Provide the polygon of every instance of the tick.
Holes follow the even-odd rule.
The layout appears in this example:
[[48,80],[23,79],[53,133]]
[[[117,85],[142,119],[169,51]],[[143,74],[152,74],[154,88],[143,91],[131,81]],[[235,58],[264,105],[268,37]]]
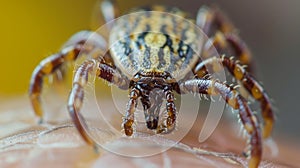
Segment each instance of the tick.
[[[93,144],[93,140],[88,135],[80,121],[80,111],[85,94],[84,88],[92,72],[96,72],[97,77],[101,78],[115,85],[121,89],[129,90],[129,99],[122,125],[126,136],[132,136],[134,132],[134,113],[139,101],[143,107],[147,128],[153,130],[158,134],[171,132],[175,127],[177,113],[174,101],[174,93],[182,94],[195,93],[210,95],[220,95],[232,108],[237,110],[243,126],[249,136],[249,167],[253,168],[258,167],[262,156],[262,139],[270,136],[273,127],[274,117],[270,100],[264,89],[251,74],[251,55],[246,45],[237,35],[234,27],[220,11],[210,7],[201,7],[195,20],[189,18],[188,14],[176,8],[168,8],[160,6],[152,6],[145,8],[136,8],[137,12],[152,11],[169,13],[158,17],[150,12],[145,15],[137,15],[129,16],[127,20],[118,22],[112,26],[107,40],[99,34],[88,40],[93,33],[89,31],[82,31],[76,34],[68,41],[68,45],[59,52],[45,59],[37,66],[32,75],[29,92],[31,102],[36,115],[42,118],[43,114],[41,103],[41,95],[44,78],[56,72],[68,62],[74,61],[84,54],[88,55],[93,53],[93,58],[86,60],[76,69],[67,107],[73,121],[83,139],[89,144]],[[259,120],[248,105],[248,101],[233,87],[217,80],[209,78],[208,66],[215,71],[219,71],[218,65],[223,65],[230,73],[248,92],[254,99],[260,102],[263,121],[263,130],[261,131]],[[209,38],[213,45],[204,45],[201,53],[203,58],[210,53],[211,47],[215,47],[220,54],[233,55],[233,59],[227,56],[217,57],[210,57],[201,60],[193,50],[201,39],[190,24],[185,24],[175,16],[187,19],[198,26]],[[102,3],[104,17],[107,22],[118,17],[118,7],[109,1]],[[160,122],[158,110],[162,105],[162,100],[166,100],[166,117]],[[128,34],[128,29],[134,29],[142,33],[134,34]],[[154,100],[150,101],[149,94],[155,90]],[[106,53],[105,49],[108,45],[112,45]],[[114,40],[119,38],[113,45],[109,43]],[[95,56],[94,50],[98,51]]]

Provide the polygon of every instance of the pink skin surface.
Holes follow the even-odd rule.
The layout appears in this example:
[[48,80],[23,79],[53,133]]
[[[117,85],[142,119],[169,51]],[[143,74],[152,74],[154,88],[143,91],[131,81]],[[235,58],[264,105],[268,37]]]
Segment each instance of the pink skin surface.
[[[180,143],[167,151],[153,156],[138,158],[120,156],[99,148],[98,153],[95,153],[92,147],[85,144],[71,123],[62,123],[53,127],[36,125],[28,102],[24,99],[17,99],[9,101],[1,106],[0,119],[1,128],[0,129],[0,163],[1,167],[95,167],[142,167],[146,165],[154,167],[236,167],[242,167],[247,165],[247,161],[241,154],[244,149],[246,142],[242,137],[238,137],[234,129],[226,124],[226,122],[221,122],[210,138],[202,144],[198,143],[198,137],[201,127],[203,118],[198,117],[197,122],[190,131]],[[279,151],[276,156],[272,156],[272,151],[268,145],[264,144],[264,151],[263,160],[259,167],[295,167],[299,166],[297,158],[300,154],[293,144],[285,142],[283,138],[279,140],[275,139]],[[127,145],[119,143],[120,147]],[[145,148],[141,144],[140,149]],[[130,150],[130,148],[125,149]]]

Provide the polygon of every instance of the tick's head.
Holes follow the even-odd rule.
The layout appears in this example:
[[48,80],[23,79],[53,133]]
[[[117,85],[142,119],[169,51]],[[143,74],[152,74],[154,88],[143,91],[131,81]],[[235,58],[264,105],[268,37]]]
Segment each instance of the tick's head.
[[145,119],[147,128],[152,130],[157,128],[159,121],[159,117],[161,109],[162,104],[163,102],[164,94],[163,90],[156,88],[153,89],[149,91],[144,91],[144,95],[142,95],[141,100],[141,102],[143,106]]
[[165,104],[164,102],[167,98],[167,92],[171,90],[175,90],[174,86],[176,86],[176,81],[172,78],[170,74],[166,72],[138,72],[132,80],[131,87],[139,90],[139,94],[141,103],[143,107],[146,124],[147,128],[152,130],[157,128],[159,124],[159,120],[161,113],[161,107]]
[[153,129],[157,129],[159,117],[157,116],[150,116],[145,114],[145,117],[147,128],[152,130]]

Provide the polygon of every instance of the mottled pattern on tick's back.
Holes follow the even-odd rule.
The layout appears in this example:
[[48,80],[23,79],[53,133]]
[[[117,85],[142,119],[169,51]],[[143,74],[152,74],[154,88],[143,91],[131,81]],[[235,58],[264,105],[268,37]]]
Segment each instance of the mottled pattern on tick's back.
[[201,45],[203,39],[199,29],[197,29],[192,20],[185,20],[186,14],[176,8],[167,9],[161,6],[156,6],[149,8],[141,8],[134,11],[136,12],[123,16],[115,22],[110,37],[111,53],[116,65],[129,77],[132,77],[137,72],[146,73],[156,73],[169,72],[174,78],[179,78],[185,75],[196,63],[199,58],[200,57],[194,53],[199,53]]

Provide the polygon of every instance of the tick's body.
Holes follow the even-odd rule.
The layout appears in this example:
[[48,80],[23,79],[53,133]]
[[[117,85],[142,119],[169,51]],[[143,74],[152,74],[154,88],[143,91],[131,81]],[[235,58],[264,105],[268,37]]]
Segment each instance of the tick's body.
[[175,78],[184,76],[187,72],[189,67],[194,67],[200,57],[192,51],[200,48],[202,40],[199,27],[198,31],[192,22],[188,20],[184,20],[184,13],[175,8],[167,10],[158,5],[148,9],[156,12],[146,11],[144,9],[140,9],[129,15],[117,20],[111,32],[110,40],[111,46],[110,52],[115,63],[129,79],[138,72],[157,72],[161,73],[166,72],[170,73]]
[[[126,135],[131,136],[134,132],[133,127],[135,109],[139,99],[144,109],[145,118],[148,128],[154,130],[158,133],[167,133],[175,129],[176,111],[173,92],[184,94],[189,92],[213,95],[219,95],[233,108],[239,110],[239,116],[245,129],[250,137],[250,158],[249,167],[257,167],[260,162],[262,154],[262,137],[258,120],[249,107],[246,100],[234,88],[215,80],[206,78],[209,74],[206,67],[211,67],[215,71],[220,70],[219,65],[223,65],[236,79],[240,81],[248,92],[261,103],[262,115],[265,122],[263,133],[263,137],[269,137],[272,129],[274,119],[269,99],[261,86],[241,65],[225,56],[221,58],[213,57],[202,61],[198,55],[201,54],[203,59],[209,56],[212,46],[205,42],[203,35],[192,25],[191,20],[183,21],[183,17],[187,17],[185,13],[175,8],[167,9],[158,5],[148,9],[138,9],[137,12],[150,11],[158,11],[160,17],[154,12],[148,12],[144,15],[140,14],[129,15],[112,26],[108,42],[110,47],[109,52],[105,53],[106,43],[101,36],[97,35],[91,40],[87,40],[92,33],[85,31],[77,34],[70,40],[67,47],[59,53],[44,60],[35,70],[32,77],[30,88],[30,96],[33,107],[37,115],[42,117],[42,109],[40,105],[40,96],[44,77],[57,71],[65,62],[77,60],[81,53],[91,54],[96,49],[100,51],[96,57],[86,61],[75,71],[72,90],[69,98],[68,109],[77,128],[84,139],[89,143],[94,143],[84,129],[80,122],[80,110],[84,95],[84,88],[91,71],[97,71],[97,76],[121,88],[130,90],[129,100],[123,122],[123,127]],[[247,48],[244,44],[235,34],[233,27],[220,12],[204,7],[199,10],[196,23],[203,32],[208,35],[213,45],[220,52],[226,52],[236,56],[244,64],[249,65],[249,53]],[[102,7],[112,9],[113,13],[104,13],[105,18],[110,19],[115,18],[116,8],[106,1]],[[166,102],[166,118],[159,122],[159,111],[164,98]],[[150,101],[150,92],[155,92],[154,101]]]

